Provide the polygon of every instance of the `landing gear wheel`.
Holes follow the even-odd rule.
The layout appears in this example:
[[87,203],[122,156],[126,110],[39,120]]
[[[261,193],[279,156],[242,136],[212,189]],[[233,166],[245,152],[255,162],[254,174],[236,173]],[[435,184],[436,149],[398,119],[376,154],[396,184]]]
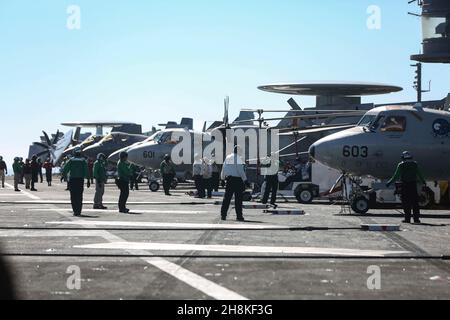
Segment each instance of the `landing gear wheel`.
[[367,214],[370,208],[369,201],[368,199],[362,196],[358,197],[357,197],[352,201],[351,206],[352,210],[357,213],[360,214]]
[[297,190],[295,194],[296,197],[298,202],[304,204],[311,204],[313,200],[314,197],[312,191],[309,189],[300,189],[302,190]]
[[149,183],[149,187],[150,191],[155,192],[157,192],[158,191],[160,187],[159,183],[155,181],[152,181]]
[[178,185],[178,181],[179,180],[175,179],[171,182],[171,189],[176,189]]

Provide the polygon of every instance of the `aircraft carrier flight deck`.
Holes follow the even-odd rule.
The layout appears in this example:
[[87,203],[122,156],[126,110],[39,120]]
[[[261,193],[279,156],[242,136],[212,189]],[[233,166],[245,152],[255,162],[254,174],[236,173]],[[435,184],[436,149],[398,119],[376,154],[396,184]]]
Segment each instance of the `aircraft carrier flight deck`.
[[[24,299],[195,299],[255,300],[274,299],[450,299],[450,248],[450,215],[445,211],[422,211],[422,225],[399,224],[403,214],[394,209],[370,210],[370,214],[358,215],[336,205],[317,203],[299,206],[295,201],[281,202],[277,213],[267,212],[255,202],[246,202],[244,212],[247,222],[238,224],[233,210],[226,221],[221,221],[217,203],[222,197],[203,200],[194,198],[186,194],[190,189],[189,185],[179,185],[170,198],[160,193],[152,193],[143,184],[140,191],[131,191],[129,202],[130,214],[117,213],[118,192],[113,182],[106,185],[105,203],[109,210],[92,210],[93,188],[85,190],[83,216],[73,217],[65,184],[57,184],[50,188],[43,184],[37,184],[38,192],[14,192],[10,178],[5,189],[0,190],[0,228],[1,250],[4,260],[8,262],[17,296]],[[400,231],[366,230],[361,225],[386,227],[400,225]],[[71,277],[77,273],[80,277],[79,282],[70,283]]]

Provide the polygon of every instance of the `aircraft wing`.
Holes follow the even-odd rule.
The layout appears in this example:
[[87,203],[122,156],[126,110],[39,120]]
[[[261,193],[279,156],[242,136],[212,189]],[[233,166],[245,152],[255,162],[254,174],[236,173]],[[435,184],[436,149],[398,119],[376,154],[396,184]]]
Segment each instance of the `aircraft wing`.
[[[267,121],[290,120],[296,120],[294,119],[302,120],[325,119],[343,118],[354,117],[361,117],[367,113],[367,111],[354,111],[350,112],[346,112],[326,113],[308,114],[296,116],[283,117],[271,118],[265,118],[262,120]],[[238,121],[234,123],[237,124],[241,123],[246,121]]]
[[278,134],[281,136],[292,136],[296,134],[301,134],[299,135],[306,134],[315,133],[331,131],[339,130],[343,130],[355,127],[355,125],[345,125],[343,126],[319,126],[316,128],[311,128],[303,130],[294,131],[290,132],[282,133]]
[[318,119],[339,118],[343,118],[361,116],[365,115],[368,111],[356,111],[354,112],[348,112],[330,113],[316,114],[304,115],[288,117],[280,118],[268,118],[263,120],[268,121],[272,121],[286,119],[297,119],[301,120],[310,119]]

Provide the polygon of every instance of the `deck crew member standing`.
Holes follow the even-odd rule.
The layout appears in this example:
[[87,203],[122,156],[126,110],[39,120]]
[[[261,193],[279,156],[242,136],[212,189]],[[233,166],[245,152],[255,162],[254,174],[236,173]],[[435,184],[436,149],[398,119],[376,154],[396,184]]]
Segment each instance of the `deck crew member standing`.
[[45,170],[46,179],[48,186],[51,186],[52,184],[52,173],[53,167],[54,167],[52,162],[50,158],[49,158],[44,162],[43,167]]
[[139,172],[139,168],[137,165],[133,164],[132,163],[130,167],[131,171],[130,184],[130,189],[133,190],[139,190],[138,181]]
[[120,152],[120,159],[117,164],[118,176],[117,184],[120,190],[119,202],[118,203],[119,208],[119,212],[124,213],[129,213],[130,210],[126,208],[126,203],[128,199],[129,195],[129,188],[130,178],[132,173],[131,171],[130,164],[128,161],[128,152]]
[[213,185],[212,180],[212,166],[209,159],[205,157],[203,160],[203,176],[204,186],[207,192],[207,198],[210,199],[212,198]]
[[25,181],[25,185],[26,189],[30,189],[30,185],[32,176],[32,170],[31,166],[30,161],[29,159],[26,159],[24,165],[23,163],[23,167],[22,171]]
[[84,184],[85,178],[88,178],[88,170],[87,163],[84,157],[82,156],[80,147],[74,150],[74,157],[69,160],[65,165],[63,170],[65,175],[69,177],[69,186],[72,208],[75,216],[80,216],[82,211],[83,201]]
[[1,155],[0,158],[0,177],[2,185],[2,188],[5,188],[5,177],[7,174],[7,166]]
[[238,146],[235,146],[233,154],[228,155],[223,166],[221,176],[222,180],[226,180],[226,188],[221,210],[221,216],[222,220],[226,220],[231,200],[234,194],[235,200],[235,206],[237,218],[238,221],[244,221],[242,204],[243,202],[243,195],[245,190],[245,186],[247,179],[246,174],[244,168],[244,163],[241,158],[238,154]]
[[43,183],[43,175],[42,171],[43,165],[42,161],[39,157],[37,160],[38,168],[38,172],[40,180],[40,183]]
[[105,154],[101,153],[97,155],[97,160],[93,166],[93,176],[95,180],[95,189],[94,204],[93,208],[96,209],[106,210],[108,208],[103,205],[103,197],[105,188],[105,184],[107,179],[106,166],[106,158]]
[[265,175],[265,190],[262,201],[263,204],[267,204],[269,197],[270,192],[272,191],[270,204],[276,208],[277,207],[276,203],[279,181],[278,177],[279,165],[279,161],[275,159],[270,154],[263,162],[261,170],[261,175]]
[[220,167],[217,163],[215,159],[214,158],[211,166],[212,168],[212,180],[211,180],[213,189],[216,193],[217,192],[219,191],[219,187],[221,171]]
[[20,184],[25,184],[24,181],[24,168],[25,164],[22,157],[19,158],[19,163],[21,167],[21,173],[22,171],[20,181],[19,185]]
[[203,172],[204,166],[203,161],[199,154],[195,154],[194,159],[193,170],[193,174],[195,185],[197,192],[197,198],[205,198],[205,188],[203,176]]
[[20,163],[20,160],[17,156],[14,160],[13,166],[14,176],[14,187],[16,192],[20,192],[21,191],[18,187],[22,174],[22,167]]
[[88,168],[88,182],[89,184],[93,184],[94,182],[93,172],[94,160],[93,162],[92,158],[88,158],[87,162]]
[[31,166],[31,175],[32,173],[31,182],[31,191],[37,191],[34,184],[39,182],[39,174],[40,168],[36,156],[33,156],[30,164]]
[[171,184],[176,175],[174,163],[171,161],[171,157],[167,154],[166,154],[163,161],[160,166],[160,170],[163,178],[163,188],[166,196],[171,196],[170,191]]
[[403,161],[399,164],[393,177],[388,181],[387,186],[388,186],[397,181],[401,181],[402,185],[402,204],[405,214],[405,218],[404,223],[411,223],[411,210],[413,211],[414,221],[416,223],[420,223],[420,215],[419,198],[417,188],[418,180],[425,185],[426,182],[420,170],[417,162],[413,161],[412,155],[407,151],[404,151],[402,157]]

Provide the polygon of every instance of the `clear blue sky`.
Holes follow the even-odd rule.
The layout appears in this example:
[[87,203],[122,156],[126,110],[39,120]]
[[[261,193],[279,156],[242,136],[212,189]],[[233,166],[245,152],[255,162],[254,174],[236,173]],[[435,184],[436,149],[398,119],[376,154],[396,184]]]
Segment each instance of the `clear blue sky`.
[[[388,102],[412,100],[416,97],[412,87],[413,71],[410,67],[409,55],[420,51],[420,24],[418,18],[407,15],[407,11],[418,11],[417,7],[407,4],[407,0],[347,1],[326,0],[318,1],[294,0],[141,0],[84,0],[58,1],[0,0],[0,101],[1,107],[0,152],[10,164],[12,157],[27,154],[30,142],[38,139],[42,129],[55,133],[62,121],[85,120],[122,120],[139,122],[148,130],[153,125],[187,116],[193,117],[200,123],[204,120],[216,120],[222,117],[224,95],[230,95],[232,118],[244,107],[286,108],[287,96],[265,93],[255,89],[259,85],[276,82],[314,80],[334,80],[384,82],[405,87],[405,91],[387,96],[365,98],[367,102]],[[450,65],[428,65],[424,67],[425,80],[433,79],[433,91],[424,99],[442,99],[450,90],[448,79]],[[370,30],[366,27],[367,9],[370,4],[377,4],[382,10],[382,30]],[[66,28],[67,8],[71,3],[81,7],[81,30],[71,31]],[[312,106],[314,100],[298,97],[301,106]]]

